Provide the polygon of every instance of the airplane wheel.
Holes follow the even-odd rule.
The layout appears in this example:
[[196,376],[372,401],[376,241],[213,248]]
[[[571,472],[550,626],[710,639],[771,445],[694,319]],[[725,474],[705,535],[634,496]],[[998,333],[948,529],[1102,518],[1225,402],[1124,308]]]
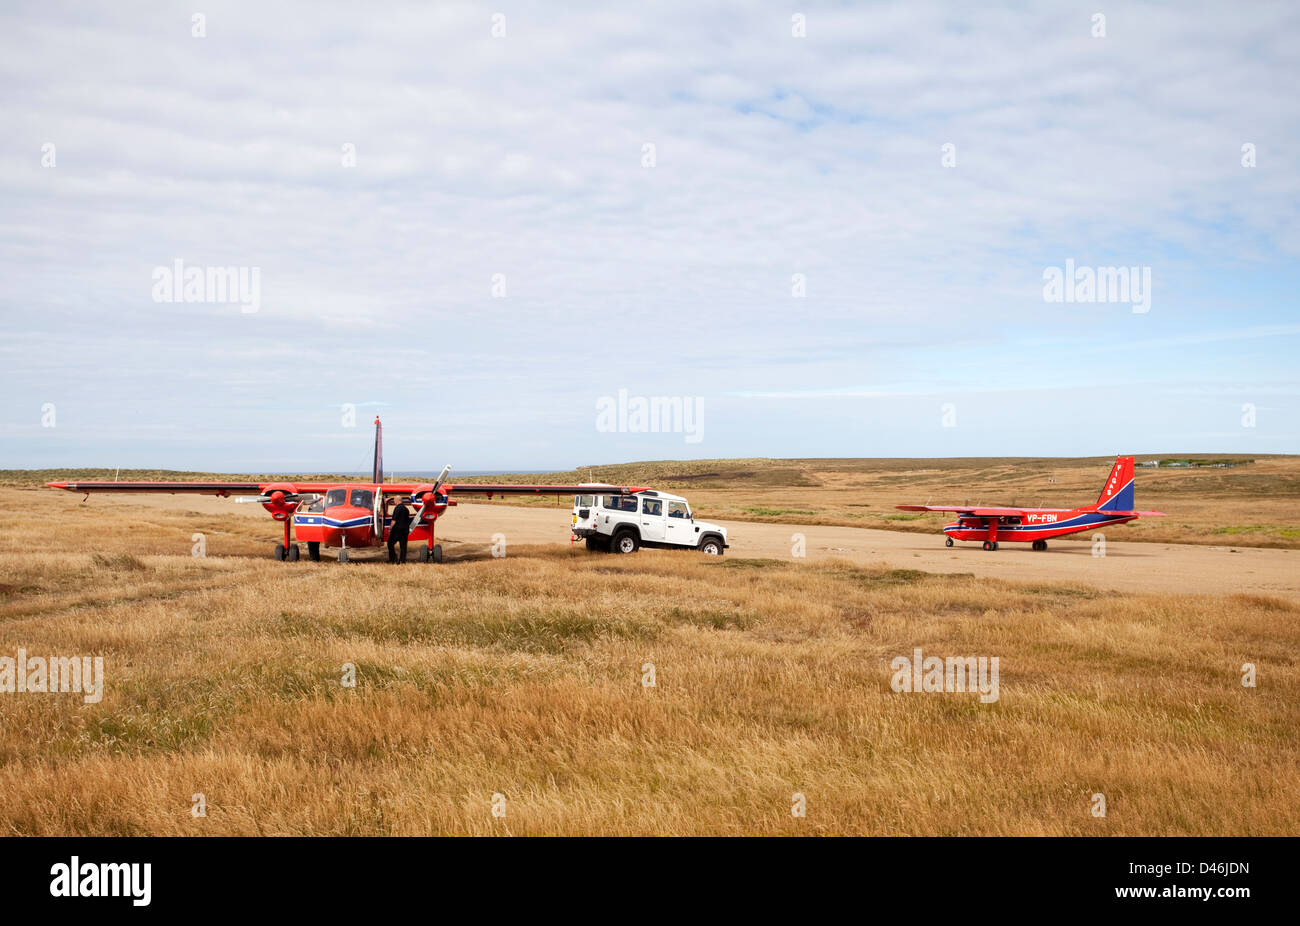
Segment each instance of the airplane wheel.
[[430,559],[430,554],[427,545],[421,545],[418,549],[417,559],[421,563],[428,563]]
[[997,551],[999,549],[999,545],[996,541],[992,543],[991,548],[993,551]]
[[298,545],[294,544],[289,547],[287,553],[287,559],[292,562],[297,562],[300,558],[300,549]]
[[286,557],[286,548],[281,544],[276,544],[274,550],[274,559],[277,561],[283,561]]
[[987,540],[982,543],[982,549],[986,551],[990,551],[995,547]]
[[950,537],[945,537],[945,546],[950,547],[954,546],[954,540]]
[[348,560],[347,552],[346,548],[340,548],[338,555],[338,563],[346,563]]
[[444,562],[443,550],[440,544],[435,544],[432,553],[432,558],[434,562],[440,564]]
[[307,542],[309,559],[314,562],[318,562],[321,558],[320,553],[320,542]]

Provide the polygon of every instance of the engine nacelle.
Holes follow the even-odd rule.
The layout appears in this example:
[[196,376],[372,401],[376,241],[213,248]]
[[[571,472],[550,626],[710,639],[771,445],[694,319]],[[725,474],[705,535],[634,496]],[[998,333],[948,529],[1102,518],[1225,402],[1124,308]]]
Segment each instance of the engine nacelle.
[[267,485],[263,490],[263,495],[269,498],[269,501],[263,503],[264,509],[271,513],[273,518],[278,521],[283,521],[289,518],[298,506],[299,500],[295,492],[295,486],[289,483]]
[[444,493],[436,492],[434,484],[422,484],[413,491],[412,498],[416,511],[420,513],[418,521],[427,523],[432,521],[442,514],[450,503]]

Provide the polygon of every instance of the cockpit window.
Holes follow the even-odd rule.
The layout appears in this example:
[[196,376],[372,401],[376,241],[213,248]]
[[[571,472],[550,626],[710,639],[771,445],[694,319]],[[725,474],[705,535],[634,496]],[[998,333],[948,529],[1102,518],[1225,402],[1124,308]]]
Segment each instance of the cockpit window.
[[351,489],[350,505],[357,507],[372,508],[374,503],[374,494],[372,490],[364,489]]
[[346,503],[347,489],[337,488],[328,491],[325,495],[324,505],[328,508],[336,507]]

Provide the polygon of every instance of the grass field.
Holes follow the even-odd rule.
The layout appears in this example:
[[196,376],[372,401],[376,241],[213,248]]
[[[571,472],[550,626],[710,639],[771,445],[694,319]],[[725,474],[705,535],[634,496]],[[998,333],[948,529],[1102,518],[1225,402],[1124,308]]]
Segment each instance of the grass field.
[[[257,519],[205,516],[204,531],[221,535],[222,557],[187,556],[194,519],[179,496],[175,510],[53,504],[33,515],[27,491],[0,494],[0,655],[104,656],[107,693],[95,704],[75,694],[0,693],[0,832],[12,834],[541,834],[545,833],[768,834],[1251,834],[1300,832],[1300,606],[1270,597],[1134,595],[818,561],[744,560],[652,551],[619,558],[554,547],[512,547],[508,559],[492,559],[485,545],[451,545],[443,566],[272,562],[266,557],[267,527]],[[936,656],[998,656],[1001,696],[983,704],[977,694],[893,692],[890,661],[917,648]],[[807,510],[825,504],[803,494],[782,500],[747,497],[746,505]],[[1257,666],[1258,687],[1241,686],[1243,663]],[[1107,816],[1091,815],[1095,793],[1105,794]],[[795,793],[806,798],[806,818],[791,816]],[[347,664],[355,667],[355,687],[343,685]],[[202,793],[207,816],[191,814]]]

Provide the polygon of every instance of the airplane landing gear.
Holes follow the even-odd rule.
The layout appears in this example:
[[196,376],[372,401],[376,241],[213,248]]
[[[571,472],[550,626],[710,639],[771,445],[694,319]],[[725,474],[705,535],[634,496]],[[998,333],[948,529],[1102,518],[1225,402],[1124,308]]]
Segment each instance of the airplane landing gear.
[[1042,551],[1047,549],[1047,542],[1044,540],[1037,540],[1032,542],[1032,549],[1036,551]]
[[983,542],[982,547],[985,551],[996,551],[998,548],[998,544],[996,541],[992,542],[986,540]]
[[431,548],[427,545],[419,548],[418,558],[420,563],[427,563],[431,561],[439,564],[443,562],[443,551],[440,544],[434,544]]
[[954,542],[952,537],[945,537],[945,546],[950,547],[954,546]]
[[291,543],[290,520],[286,518],[283,519],[284,533],[283,542],[276,545],[274,549],[274,558],[278,561],[298,561],[300,554],[298,546]]
[[319,562],[321,558],[320,551],[320,542],[307,542],[309,559],[314,562]]
[[338,563],[344,563],[348,562],[347,552],[346,548],[340,548],[338,555]]

